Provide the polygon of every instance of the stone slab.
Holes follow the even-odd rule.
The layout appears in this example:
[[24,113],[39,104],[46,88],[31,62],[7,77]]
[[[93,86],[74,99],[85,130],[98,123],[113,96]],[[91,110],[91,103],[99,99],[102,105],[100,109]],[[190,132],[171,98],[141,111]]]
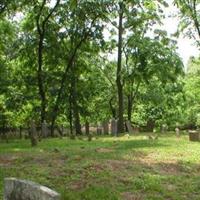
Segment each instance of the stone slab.
[[21,180],[14,178],[6,178],[4,182],[5,183],[4,190],[4,196],[3,200],[60,200],[60,195],[56,192],[46,187],[35,183],[30,181],[25,180]]

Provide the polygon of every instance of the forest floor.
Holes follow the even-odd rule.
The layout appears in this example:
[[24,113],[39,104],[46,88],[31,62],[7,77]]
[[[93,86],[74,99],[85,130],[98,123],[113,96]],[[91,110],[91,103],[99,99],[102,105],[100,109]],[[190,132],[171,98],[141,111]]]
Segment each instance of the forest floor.
[[196,142],[189,142],[187,135],[182,135],[179,139],[170,133],[159,137],[159,140],[149,140],[145,134],[129,137],[125,136],[116,138],[110,137],[100,137],[90,142],[82,139],[71,140],[67,138],[59,139],[46,139],[41,141],[37,147],[31,148],[29,140],[15,140],[8,143],[0,142],[0,199],[2,199],[3,187],[3,179],[6,177],[16,177],[22,179],[27,179],[49,187],[61,193],[64,200],[163,200],[200,200],[200,143]]

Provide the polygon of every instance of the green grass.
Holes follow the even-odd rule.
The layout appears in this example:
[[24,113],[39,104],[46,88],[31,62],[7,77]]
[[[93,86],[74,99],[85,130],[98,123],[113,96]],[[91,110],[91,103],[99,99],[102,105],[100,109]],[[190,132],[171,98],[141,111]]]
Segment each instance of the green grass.
[[128,200],[132,199],[139,200],[186,200],[190,199],[195,200],[200,200],[200,143],[192,142],[188,142],[188,136],[182,135],[179,139],[171,134],[167,134],[154,141],[149,140],[144,134],[139,136],[123,137],[116,138],[108,137],[102,137],[90,142],[84,140],[54,139],[47,139],[40,142],[38,146],[34,148],[30,147],[30,140],[15,140],[8,143],[0,142],[0,199],[2,199],[3,187],[3,179],[6,177],[16,177],[22,179],[28,179],[49,187],[61,193],[64,200],[122,200]]

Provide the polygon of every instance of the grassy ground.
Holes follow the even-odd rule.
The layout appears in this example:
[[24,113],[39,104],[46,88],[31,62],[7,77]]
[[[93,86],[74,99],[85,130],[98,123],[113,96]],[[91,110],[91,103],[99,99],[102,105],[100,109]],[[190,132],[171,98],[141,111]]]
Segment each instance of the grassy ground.
[[31,148],[28,140],[18,140],[12,141],[8,144],[0,142],[0,199],[2,199],[3,187],[3,179],[6,177],[14,177],[31,180],[47,186],[61,193],[63,199],[76,200],[164,200],[200,200],[200,143],[188,142],[188,136],[182,136],[179,139],[171,135],[159,137],[159,139],[154,141],[150,140],[144,135],[140,136],[133,136],[129,138],[126,136],[117,138],[105,137],[99,138],[91,142],[78,139],[73,141],[66,138],[62,139],[50,139],[44,140],[35,148]]

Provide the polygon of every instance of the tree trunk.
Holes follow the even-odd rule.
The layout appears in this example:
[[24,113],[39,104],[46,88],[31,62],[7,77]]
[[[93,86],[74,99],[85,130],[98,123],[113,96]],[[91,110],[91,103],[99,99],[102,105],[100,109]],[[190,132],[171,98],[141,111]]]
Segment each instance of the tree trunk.
[[37,140],[37,132],[36,127],[34,122],[32,121],[30,125],[30,133],[31,143],[32,147],[37,146],[38,141]]
[[70,125],[70,135],[73,135],[73,120],[72,107],[71,93],[71,87],[70,89],[69,102],[69,113],[68,117]]
[[113,98],[111,98],[109,102],[110,109],[112,114],[112,118],[116,119],[116,110],[114,106],[112,104]]
[[[128,108],[127,109],[128,119],[131,123],[132,114],[133,110],[133,104],[137,96],[139,89],[141,81],[140,80],[137,84],[134,94],[133,95],[133,90],[128,96]],[[133,83],[132,84],[133,86]]]
[[155,126],[155,120],[151,119],[148,119],[147,124],[147,131],[149,132],[153,132],[153,130]]
[[43,10],[45,8],[46,0],[43,0],[38,14],[36,17],[36,19],[37,31],[39,35],[38,50],[38,65],[37,74],[38,84],[39,94],[41,102],[41,111],[40,116],[41,114],[41,123],[43,123],[46,117],[46,97],[44,83],[45,82],[44,77],[44,73],[42,68],[43,66],[43,52],[44,44],[43,44],[45,36],[46,29],[46,25],[49,20],[50,17],[52,16],[60,2],[60,0],[58,0],[53,8],[45,18],[41,21]]
[[41,102],[41,107],[40,116],[41,124],[45,121],[46,115],[46,98],[45,91],[43,83],[44,83],[44,76],[42,68],[43,62],[43,45],[44,35],[42,34],[39,35],[40,39],[39,37],[38,52],[38,68],[37,72],[38,84],[39,94]]
[[78,78],[76,76],[75,63],[73,63],[71,73],[72,73],[71,76],[71,92],[72,92],[71,94],[72,106],[74,121],[74,125],[76,133],[76,135],[80,135],[82,134],[80,120],[79,110],[77,96],[77,84]]
[[70,69],[71,69],[75,58],[78,50],[81,46],[84,41],[85,41],[86,37],[84,37],[77,45],[74,49],[72,55],[70,57],[66,67],[65,72],[64,72],[60,83],[60,87],[57,95],[55,104],[53,110],[52,114],[53,112],[51,123],[51,136],[55,135],[54,134],[54,128],[56,119],[58,114],[59,108],[59,104],[62,97],[62,95],[64,88],[67,77],[67,75]]
[[122,39],[123,31],[123,2],[119,3],[120,10],[119,11],[119,18],[118,35],[118,55],[117,72],[117,76],[116,81],[118,93],[118,129],[119,133],[123,133],[124,131],[124,123],[123,114],[124,110],[123,105],[123,86],[121,78],[122,66],[122,45],[123,37]]
[[132,111],[133,99],[131,95],[128,95],[128,109],[127,107],[128,121],[132,122],[131,121],[132,115]]

